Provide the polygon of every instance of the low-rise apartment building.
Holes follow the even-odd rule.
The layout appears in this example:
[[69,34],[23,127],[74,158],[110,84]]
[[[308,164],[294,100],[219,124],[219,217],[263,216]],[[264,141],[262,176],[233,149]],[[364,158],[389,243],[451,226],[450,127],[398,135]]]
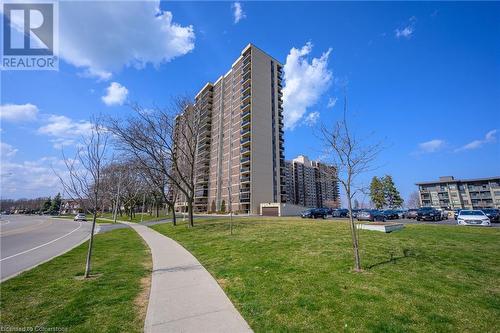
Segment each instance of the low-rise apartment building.
[[416,183],[419,189],[420,206],[428,206],[446,209],[470,209],[493,208],[500,208],[500,177],[481,178],[471,179],[456,179],[451,176],[440,177],[438,181],[422,182]]
[[305,156],[301,155],[291,161],[286,161],[285,167],[287,202],[290,203],[307,207],[319,207],[340,208],[339,190],[336,171],[334,167],[315,161],[311,161]]

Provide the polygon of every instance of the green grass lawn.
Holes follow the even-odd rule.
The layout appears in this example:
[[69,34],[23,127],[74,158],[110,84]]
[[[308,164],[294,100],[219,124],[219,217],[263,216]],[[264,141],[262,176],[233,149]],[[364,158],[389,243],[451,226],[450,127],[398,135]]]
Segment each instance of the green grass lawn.
[[197,221],[195,228],[189,229],[182,225],[175,227],[169,224],[155,225],[154,229],[176,240],[192,252],[217,279],[235,305],[256,332],[286,331],[333,332],[500,332],[500,229],[434,225],[407,225],[404,230],[388,234],[371,231],[360,231],[360,239],[363,273],[353,273],[350,234],[347,223],[319,220],[281,219],[242,219],[238,221],[233,237],[229,235],[228,219]]
[[0,285],[1,291],[1,325],[15,327],[33,327],[38,326],[67,328],[69,332],[142,332],[147,304],[150,277],[151,261],[149,250],[135,231],[128,229],[119,229],[107,233],[96,235],[93,260],[93,273],[96,277],[85,281],[76,277],[83,275],[87,246],[87,242],[65,254],[5,282]]
[[[159,217],[157,217],[153,214],[154,215],[149,215],[149,213],[143,213],[145,214],[137,213],[136,213],[134,217],[131,219],[125,214],[121,216],[119,215],[117,216],[117,220],[119,220],[131,222],[141,222],[141,215],[143,215],[142,220],[144,222],[161,220],[171,218],[172,216],[171,214],[163,215],[161,213]],[[109,219],[113,219],[113,214],[111,213],[104,213],[99,216],[101,218]],[[109,223],[112,221],[102,219],[98,219],[98,222],[103,223]]]

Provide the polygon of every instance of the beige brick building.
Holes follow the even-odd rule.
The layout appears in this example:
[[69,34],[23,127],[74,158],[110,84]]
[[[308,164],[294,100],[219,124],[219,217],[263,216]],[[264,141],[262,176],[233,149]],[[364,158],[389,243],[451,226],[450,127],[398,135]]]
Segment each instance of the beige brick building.
[[[234,211],[258,214],[261,202],[284,202],[286,198],[283,130],[282,87],[282,64],[253,45],[245,47],[228,72],[220,77],[213,83],[207,83],[195,97],[195,110],[199,110],[203,125],[200,133],[195,176],[196,182],[195,211],[200,212],[228,210],[230,202]],[[180,200],[179,205],[185,204]]]
[[340,208],[340,201],[339,190],[336,171],[334,167],[315,161],[311,161],[305,156],[301,155],[291,161],[286,161],[286,174],[287,202],[293,204],[308,207],[317,207]]

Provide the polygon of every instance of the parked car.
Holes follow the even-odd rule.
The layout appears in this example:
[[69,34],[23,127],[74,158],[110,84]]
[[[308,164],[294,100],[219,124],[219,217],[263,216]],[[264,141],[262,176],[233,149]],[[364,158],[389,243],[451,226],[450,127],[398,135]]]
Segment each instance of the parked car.
[[499,209],[489,208],[485,208],[487,209],[482,209],[483,213],[490,219],[490,222],[495,223],[499,223],[500,221],[500,211]]
[[378,210],[364,210],[357,213],[357,220],[360,221],[385,221],[386,219],[385,214]]
[[313,208],[305,210],[301,213],[301,217],[304,218],[326,218],[327,214],[325,210],[321,209]]
[[401,209],[396,210],[394,211],[398,214],[398,218],[401,219],[405,218],[407,213],[407,210]]
[[442,215],[440,211],[434,208],[430,207],[423,207],[418,210],[416,220],[419,221],[421,220],[438,221],[442,220]]
[[457,220],[457,224],[462,225],[470,225],[487,226],[491,226],[491,222],[488,216],[481,210],[461,210],[458,216]]
[[457,220],[457,218],[461,210],[462,209],[455,209],[454,212],[454,219]]
[[[352,214],[353,218],[356,218],[358,213],[362,210],[360,209],[352,209]],[[349,217],[349,214],[348,215]]]
[[406,213],[405,217],[409,219],[416,219],[417,215],[418,209],[408,209],[408,211]]
[[400,218],[397,212],[398,211],[388,209],[387,210],[383,210],[382,213],[385,217],[386,220],[391,220]]
[[348,217],[349,211],[348,209],[344,209],[340,208],[341,209],[334,209],[332,212],[332,216],[335,217]]
[[79,213],[74,217],[74,221],[87,221],[86,219],[86,215],[83,213]]
[[446,210],[442,209],[435,209],[441,213],[441,220],[447,220],[448,218],[448,212]]

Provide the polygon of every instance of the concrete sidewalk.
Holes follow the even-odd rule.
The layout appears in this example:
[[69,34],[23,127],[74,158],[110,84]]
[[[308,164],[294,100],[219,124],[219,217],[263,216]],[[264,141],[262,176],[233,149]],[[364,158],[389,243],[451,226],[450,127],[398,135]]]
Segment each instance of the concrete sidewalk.
[[151,249],[153,262],[153,269],[151,289],[144,330],[146,333],[153,332],[251,332],[251,329],[236,309],[215,280],[193,255],[173,240],[143,225],[124,222],[138,232]]

